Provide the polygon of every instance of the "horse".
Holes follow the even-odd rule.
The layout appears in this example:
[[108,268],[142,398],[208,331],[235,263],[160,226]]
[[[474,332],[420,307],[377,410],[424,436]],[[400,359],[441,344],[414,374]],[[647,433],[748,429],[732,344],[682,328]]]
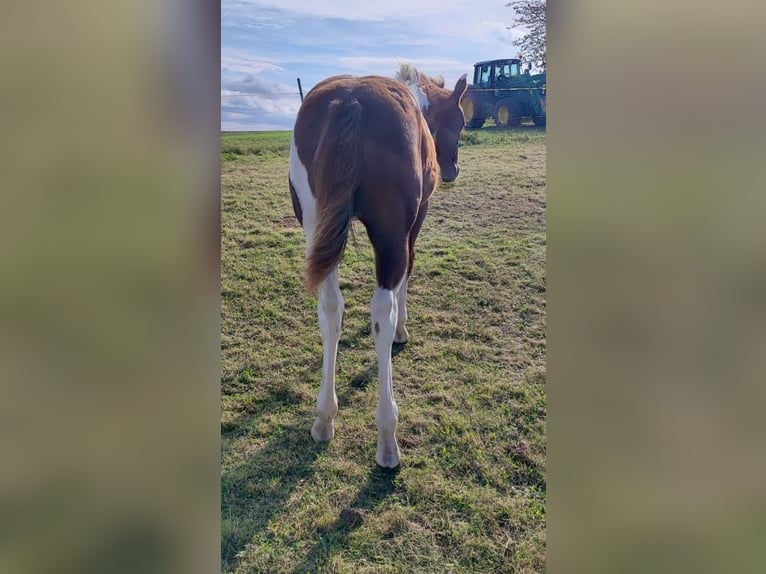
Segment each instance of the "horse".
[[377,287],[371,302],[371,331],[378,360],[379,400],[375,418],[378,435],[375,463],[387,470],[400,466],[400,451],[395,432],[398,422],[398,408],[393,396],[391,353],[393,342],[407,342],[407,289],[415,255],[414,246],[439,179],[448,183],[458,178],[458,141],[465,120],[459,103],[466,89],[466,75],[459,78],[453,90],[444,87],[444,79],[427,76],[409,64],[401,64],[396,77],[339,75],[322,80],[310,90],[299,109],[291,139],[289,173],[289,186],[294,213],[304,231],[306,256],[304,278],[309,293],[316,293],[319,326],[323,345],[322,379],[317,399],[317,416],[310,433],[317,443],[333,439],[338,405],[335,389],[335,366],[345,302],[339,288],[338,270],[353,217],[362,222],[374,250]]

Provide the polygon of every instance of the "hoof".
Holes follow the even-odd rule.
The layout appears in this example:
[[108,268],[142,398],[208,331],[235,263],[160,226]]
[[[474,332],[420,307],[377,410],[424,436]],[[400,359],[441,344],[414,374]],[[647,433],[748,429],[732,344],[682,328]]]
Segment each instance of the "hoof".
[[400,452],[398,444],[395,439],[392,446],[391,444],[386,445],[379,441],[375,459],[379,467],[386,469],[394,469],[400,466]]
[[400,344],[406,343],[408,341],[409,335],[406,327],[402,326],[401,329],[397,328],[395,333],[394,340],[395,343]]
[[319,443],[324,442],[329,442],[334,437],[335,431],[332,421],[326,423],[317,417],[311,429],[311,435],[314,440]]

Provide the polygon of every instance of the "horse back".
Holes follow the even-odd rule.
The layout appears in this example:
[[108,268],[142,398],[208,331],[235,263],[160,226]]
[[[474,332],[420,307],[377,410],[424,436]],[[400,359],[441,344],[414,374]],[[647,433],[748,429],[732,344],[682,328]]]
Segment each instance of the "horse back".
[[316,85],[308,94],[298,114],[294,135],[301,162],[310,170],[316,159],[315,153],[332,117],[328,112],[333,106],[358,102],[363,109],[359,137],[365,172],[369,174],[367,179],[379,179],[422,177],[424,169],[436,170],[435,148],[425,120],[407,86],[394,79],[377,76],[356,77],[345,75],[326,79]]
[[328,141],[328,135],[338,131],[331,128],[344,117],[337,115],[337,110],[348,110],[348,114],[361,112],[354,139],[358,144],[353,158],[345,155],[358,173],[358,184],[353,194],[353,213],[365,226],[374,245],[395,239],[397,243],[406,239],[417,218],[419,210],[435,189],[438,175],[435,147],[425,119],[408,87],[398,80],[375,76],[358,77],[338,76],[320,82],[308,94],[298,114],[294,134],[297,151],[302,164],[306,166],[312,193],[336,194],[329,182],[319,180],[326,154],[335,149],[348,148],[347,142]]

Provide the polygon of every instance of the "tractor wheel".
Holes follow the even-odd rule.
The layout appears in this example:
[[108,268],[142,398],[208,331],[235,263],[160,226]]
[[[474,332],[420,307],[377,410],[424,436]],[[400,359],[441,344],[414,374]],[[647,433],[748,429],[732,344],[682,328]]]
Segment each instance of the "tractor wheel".
[[504,99],[499,101],[495,104],[493,116],[498,127],[515,127],[521,124],[521,109],[517,102],[510,99]]
[[484,123],[485,119],[481,117],[477,113],[477,107],[475,102],[469,97],[464,97],[461,101],[461,108],[462,106],[465,122],[465,126],[471,128],[480,128]]

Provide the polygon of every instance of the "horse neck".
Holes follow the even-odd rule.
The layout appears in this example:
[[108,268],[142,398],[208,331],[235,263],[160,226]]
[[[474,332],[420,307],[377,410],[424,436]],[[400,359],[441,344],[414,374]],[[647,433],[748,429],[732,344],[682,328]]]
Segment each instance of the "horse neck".
[[429,82],[430,83],[422,84],[419,86],[428,99],[428,107],[421,107],[421,110],[428,124],[431,133],[435,132],[438,125],[438,110],[442,108],[445,100],[450,97],[451,93],[449,90],[439,87]]

